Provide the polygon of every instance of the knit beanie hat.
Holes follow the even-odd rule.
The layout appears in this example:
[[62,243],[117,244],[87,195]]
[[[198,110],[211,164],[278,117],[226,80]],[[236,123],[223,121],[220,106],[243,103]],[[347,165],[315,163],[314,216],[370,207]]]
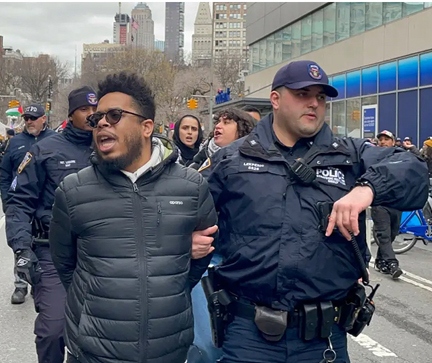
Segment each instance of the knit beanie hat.
[[432,147],[432,139],[428,138],[430,139],[428,139],[424,141],[424,145],[429,146],[427,147]]
[[69,102],[69,106],[68,117],[76,110],[81,107],[86,106],[97,106],[98,100],[95,91],[91,87],[85,86],[71,91],[68,97]]

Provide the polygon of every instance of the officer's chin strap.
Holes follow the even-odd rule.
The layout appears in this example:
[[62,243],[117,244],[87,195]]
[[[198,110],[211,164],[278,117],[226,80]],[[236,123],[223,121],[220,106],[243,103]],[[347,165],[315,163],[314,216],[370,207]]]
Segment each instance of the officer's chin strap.
[[335,361],[337,356],[332,344],[331,339],[332,334],[330,332],[330,336],[326,339],[328,339],[328,345],[327,349],[323,352],[323,359],[318,363],[331,363]]

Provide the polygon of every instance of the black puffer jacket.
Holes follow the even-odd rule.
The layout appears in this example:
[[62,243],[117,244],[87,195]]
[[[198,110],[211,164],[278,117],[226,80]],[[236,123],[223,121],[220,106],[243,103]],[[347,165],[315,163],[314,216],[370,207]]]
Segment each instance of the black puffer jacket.
[[57,190],[50,230],[50,241],[54,263],[68,292],[66,308],[66,346],[81,363],[111,363],[115,362],[142,363],[184,363],[188,349],[193,340],[193,323],[190,292],[208,266],[209,259],[190,260],[191,238],[193,230],[201,230],[216,224],[217,218],[212,199],[206,182],[200,174],[195,171],[176,164],[177,154],[170,143],[164,152],[164,161],[146,172],[134,183],[122,173],[108,173],[96,164],[66,178]]

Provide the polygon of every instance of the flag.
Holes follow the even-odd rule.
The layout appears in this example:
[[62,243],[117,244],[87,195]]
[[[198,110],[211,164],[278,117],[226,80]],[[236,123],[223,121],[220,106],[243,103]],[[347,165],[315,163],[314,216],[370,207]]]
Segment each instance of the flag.
[[132,23],[131,25],[133,29],[137,30],[139,28],[139,24],[136,22],[134,18],[132,18]]

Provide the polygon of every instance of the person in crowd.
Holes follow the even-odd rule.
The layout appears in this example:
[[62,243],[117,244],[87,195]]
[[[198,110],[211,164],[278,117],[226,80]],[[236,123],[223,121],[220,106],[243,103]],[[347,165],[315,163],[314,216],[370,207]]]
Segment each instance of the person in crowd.
[[189,166],[193,161],[194,156],[199,152],[199,149],[203,139],[203,134],[200,122],[198,118],[192,115],[185,115],[176,122],[174,129],[173,140],[175,144],[179,150],[179,163],[185,166]]
[[363,270],[350,242],[354,237],[365,261],[367,246],[365,240],[365,210],[371,205],[382,205],[405,210],[419,209],[423,206],[427,197],[427,170],[425,162],[399,148],[380,148],[363,139],[335,137],[325,120],[327,97],[336,97],[339,93],[329,82],[326,73],[317,63],[309,60],[300,60],[285,65],[277,71],[272,84],[270,98],[273,112],[263,118],[249,135],[230,144],[213,155],[209,172],[208,181],[218,213],[219,234],[216,247],[223,260],[214,273],[214,287],[226,307],[224,336],[222,346],[222,363],[284,363],[288,362],[305,363],[323,362],[348,363],[347,336],[349,325],[341,316],[356,317],[352,310],[347,309],[353,293],[365,290],[358,282]]
[[6,233],[9,245],[17,256],[16,269],[20,278],[33,286],[34,294],[34,303],[37,314],[34,329],[38,363],[60,363],[64,361],[65,349],[63,333],[64,327],[64,310],[66,293],[59,279],[52,261],[48,240],[50,232],[49,227],[55,190],[64,177],[88,166],[91,153],[92,133],[86,122],[86,117],[96,111],[97,98],[94,90],[89,87],[82,87],[71,91],[68,97],[69,107],[69,121],[63,132],[42,140],[32,146],[25,156],[12,183],[6,216]]
[[143,78],[135,74],[122,72],[108,76],[98,84],[98,111],[86,118],[93,129],[93,137],[96,154],[91,166],[65,178],[56,191],[49,238],[53,261],[67,293],[65,338],[68,351],[68,363],[106,363],[119,362],[142,363],[184,363],[194,335],[190,291],[198,283],[210,260],[209,249],[204,247],[206,258],[192,259],[194,230],[201,231],[201,237],[216,232],[217,217],[206,180],[198,172],[177,164],[178,152],[174,144],[162,135],[154,134],[155,103],[153,93]]
[[421,151],[421,154],[422,156],[426,161],[428,168],[429,174],[429,178],[432,178],[432,138],[427,138],[423,143],[423,147]]
[[4,155],[5,152],[8,147],[11,140],[15,135],[15,130],[13,129],[8,129],[6,132],[6,138],[2,144],[0,148],[0,151],[1,155]]
[[246,112],[254,118],[257,122],[261,120],[262,116],[260,111],[259,109],[255,107],[250,105],[247,105],[243,107],[242,110]]
[[197,170],[203,167],[205,168],[209,166],[210,158],[219,149],[228,145],[234,141],[249,134],[256,125],[256,120],[245,111],[231,106],[230,108],[224,109],[216,113],[213,118],[214,120],[214,130],[209,136],[208,140],[204,143],[200,151],[196,154],[190,167]]
[[[392,243],[399,233],[400,220],[402,212],[389,206],[381,205],[371,207],[371,216],[374,223],[373,229],[373,233],[378,245],[378,249],[374,266],[376,270],[384,274],[390,274],[393,279],[398,279],[403,273],[400,267],[392,246]],[[380,147],[391,148],[395,147],[395,138],[392,132],[384,130],[377,135]]]
[[421,154],[419,150],[412,142],[412,141],[411,137],[405,137],[403,141],[403,148],[408,151],[418,156],[422,155]]
[[398,147],[403,147],[403,144],[401,138],[397,137],[399,138],[396,138],[395,146]]
[[[25,155],[33,145],[49,136],[55,135],[55,132],[47,127],[45,111],[41,104],[34,103],[24,108],[23,118],[25,123],[24,131],[11,139],[5,149],[0,168],[0,189],[2,202],[3,212],[6,212],[7,204],[9,197],[9,191],[11,184],[17,173],[20,173],[20,165]],[[15,277],[14,282],[15,288],[11,298],[11,304],[21,304],[25,302],[25,297],[28,293],[28,289],[26,281],[20,279],[16,271],[17,256],[15,256],[14,267],[14,273]]]

